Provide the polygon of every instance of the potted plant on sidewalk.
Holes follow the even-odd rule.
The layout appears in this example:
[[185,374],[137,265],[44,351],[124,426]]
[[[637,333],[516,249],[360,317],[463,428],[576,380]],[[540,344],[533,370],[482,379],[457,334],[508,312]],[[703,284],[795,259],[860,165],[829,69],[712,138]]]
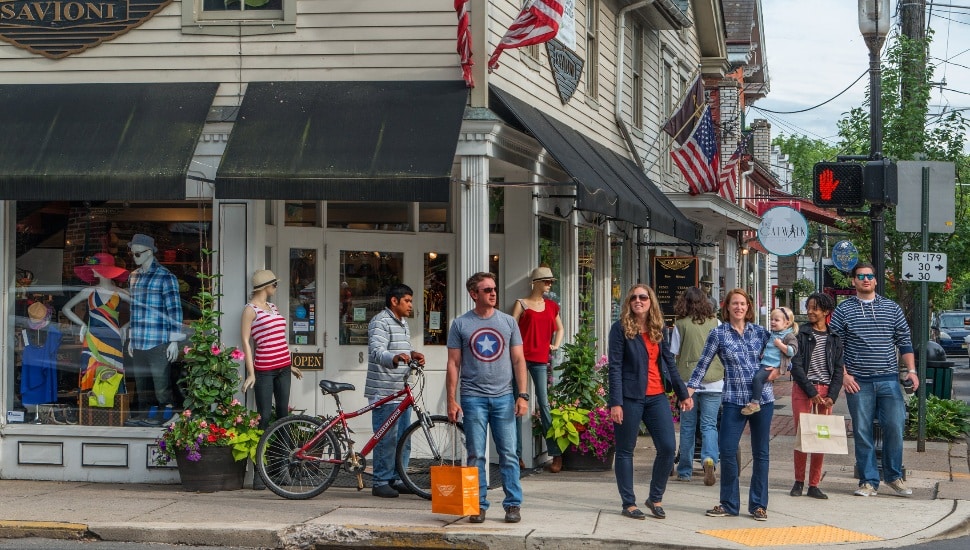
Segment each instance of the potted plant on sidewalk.
[[569,470],[606,470],[611,469],[615,450],[614,426],[606,406],[606,392],[608,369],[606,355],[597,357],[595,332],[592,323],[592,315],[588,308],[584,308],[580,316],[580,328],[571,342],[563,345],[564,361],[554,369],[561,371],[559,382],[553,387],[550,398],[552,425],[547,435],[555,439],[563,453],[563,468]]
[[[191,323],[192,333],[189,338],[190,344],[183,349],[185,366],[184,374],[179,381],[185,393],[184,409],[165,429],[157,441],[159,451],[156,460],[158,464],[166,464],[172,460],[177,462],[183,487],[188,490],[206,492],[221,490],[241,489],[245,473],[246,459],[253,459],[262,430],[258,429],[259,415],[254,411],[247,409],[234,397],[240,384],[239,366],[244,356],[239,349],[227,346],[221,342],[220,312],[214,309],[216,297],[220,296],[213,291],[220,275],[198,273],[203,285],[194,298],[201,311],[201,318]],[[211,251],[202,251],[208,256]]]

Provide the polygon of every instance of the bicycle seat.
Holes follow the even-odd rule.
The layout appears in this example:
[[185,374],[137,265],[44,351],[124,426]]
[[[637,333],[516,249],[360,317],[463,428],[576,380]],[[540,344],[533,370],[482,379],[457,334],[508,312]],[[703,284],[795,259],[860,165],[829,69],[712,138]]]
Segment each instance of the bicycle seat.
[[348,383],[335,382],[327,380],[321,380],[319,384],[322,391],[327,394],[334,394],[345,391],[355,391],[355,385]]

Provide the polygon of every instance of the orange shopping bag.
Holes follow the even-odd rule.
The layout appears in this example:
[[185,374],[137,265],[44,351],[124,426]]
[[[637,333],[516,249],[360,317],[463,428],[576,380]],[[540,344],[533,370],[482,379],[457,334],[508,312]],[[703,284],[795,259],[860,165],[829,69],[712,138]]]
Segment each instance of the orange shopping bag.
[[479,505],[479,479],[477,466],[468,467],[443,465],[443,466],[431,466],[431,508],[433,513],[437,513],[464,516],[478,515],[480,510]]

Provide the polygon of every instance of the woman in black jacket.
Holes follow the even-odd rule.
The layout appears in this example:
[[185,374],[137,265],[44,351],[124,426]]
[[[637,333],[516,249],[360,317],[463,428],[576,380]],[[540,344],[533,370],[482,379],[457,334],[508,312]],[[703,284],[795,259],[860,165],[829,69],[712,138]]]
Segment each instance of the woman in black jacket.
[[[835,306],[834,300],[825,293],[814,293],[806,300],[808,323],[801,326],[798,335],[798,350],[791,363],[791,373],[794,382],[792,390],[792,406],[795,422],[799,422],[802,413],[811,413],[814,406],[816,414],[829,415],[842,387],[844,371],[843,356],[843,342],[839,336],[829,331],[827,321]],[[808,496],[819,499],[829,498],[817,487],[821,479],[824,454],[812,453],[809,474]],[[804,486],[807,454],[795,449],[794,454],[795,482],[790,492],[790,496],[801,496]]]
[[645,519],[646,515],[637,507],[633,486],[633,455],[641,420],[646,424],[657,452],[653,466],[649,494],[645,504],[656,518],[665,519],[662,501],[668,478],[673,466],[676,445],[670,403],[664,391],[665,384],[671,386],[679,399],[681,410],[691,410],[693,402],[676,368],[667,340],[663,338],[664,321],[656,295],[652,289],[643,285],[636,285],[626,294],[620,319],[611,326],[609,337],[609,401],[611,419],[615,424],[615,473],[622,504],[622,514],[633,519]]

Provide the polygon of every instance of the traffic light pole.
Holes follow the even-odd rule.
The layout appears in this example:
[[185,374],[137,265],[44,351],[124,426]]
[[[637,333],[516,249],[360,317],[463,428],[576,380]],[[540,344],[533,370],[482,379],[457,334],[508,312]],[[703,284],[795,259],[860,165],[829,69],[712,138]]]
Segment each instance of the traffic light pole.
[[[866,36],[865,41],[869,51],[870,100],[870,143],[869,160],[880,160],[882,156],[882,128],[880,51],[885,37],[873,36]],[[871,260],[876,278],[876,288],[879,293],[885,295],[885,256],[884,247],[885,241],[884,204],[870,204],[869,216],[871,227],[871,247],[872,255]]]

